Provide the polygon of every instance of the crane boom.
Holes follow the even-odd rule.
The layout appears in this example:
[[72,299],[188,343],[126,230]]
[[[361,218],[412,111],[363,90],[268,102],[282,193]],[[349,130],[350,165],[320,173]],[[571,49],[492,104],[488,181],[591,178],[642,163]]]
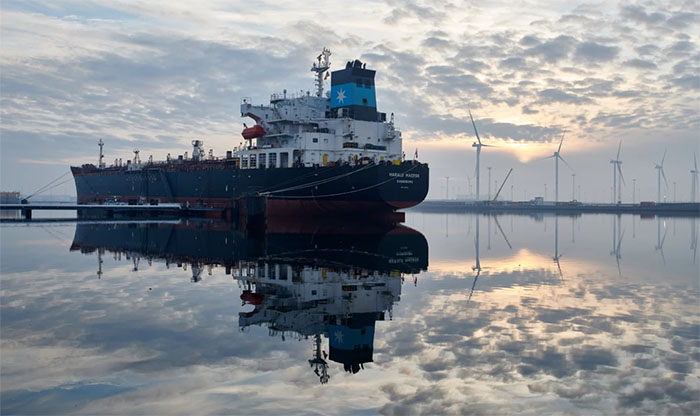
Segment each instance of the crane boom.
[[507,174],[503,182],[499,188],[492,201],[492,202],[496,202],[497,199],[507,180],[511,173],[513,169],[511,168]]

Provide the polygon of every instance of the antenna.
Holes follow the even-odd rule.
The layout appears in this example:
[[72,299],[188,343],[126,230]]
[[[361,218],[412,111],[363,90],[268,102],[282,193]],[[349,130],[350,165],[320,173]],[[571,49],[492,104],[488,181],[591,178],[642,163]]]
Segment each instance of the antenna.
[[321,53],[317,58],[317,62],[314,62],[310,70],[316,73],[314,82],[316,87],[316,97],[323,97],[323,90],[324,74],[330,67],[331,63],[329,59],[331,53],[329,49],[324,47]]

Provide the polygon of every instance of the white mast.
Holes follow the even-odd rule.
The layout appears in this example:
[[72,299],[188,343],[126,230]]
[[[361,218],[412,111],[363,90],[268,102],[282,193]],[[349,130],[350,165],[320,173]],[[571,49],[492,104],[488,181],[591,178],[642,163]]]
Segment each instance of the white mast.
[[315,85],[316,87],[316,97],[323,97],[323,91],[324,73],[330,68],[331,64],[329,58],[331,54],[330,50],[324,47],[321,53],[317,58],[317,62],[314,62],[312,66],[311,71],[316,73]]

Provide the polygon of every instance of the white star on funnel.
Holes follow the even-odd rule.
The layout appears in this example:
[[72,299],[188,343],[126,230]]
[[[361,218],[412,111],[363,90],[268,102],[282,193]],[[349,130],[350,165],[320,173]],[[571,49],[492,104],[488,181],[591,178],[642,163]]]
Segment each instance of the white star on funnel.
[[342,332],[338,330],[334,333],[335,340],[340,344],[344,343],[343,342],[343,337],[344,337]]
[[342,89],[341,88],[338,92],[337,97],[337,101],[340,103],[344,103],[345,95],[345,91]]

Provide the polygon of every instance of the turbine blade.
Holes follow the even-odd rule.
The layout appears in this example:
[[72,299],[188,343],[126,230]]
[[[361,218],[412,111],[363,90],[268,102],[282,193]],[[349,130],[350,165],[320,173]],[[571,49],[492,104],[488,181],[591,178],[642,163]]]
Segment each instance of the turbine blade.
[[661,166],[663,167],[663,163],[666,155],[667,149],[665,149],[664,152],[661,162]]
[[471,110],[467,110],[469,111],[470,118],[474,128],[475,134],[480,145],[481,144],[482,144],[479,136],[478,133],[473,117],[470,111]]
[[561,140],[559,145],[557,153],[558,153],[562,150],[561,149],[563,142],[564,137],[566,130],[564,130],[564,132],[562,134]]
[[559,158],[567,167],[573,171],[575,170],[573,169],[560,155],[558,156]]
[[619,160],[621,147],[621,140],[620,140],[618,148],[616,160]]
[[617,249],[617,255],[619,256],[620,249],[622,240],[624,237],[624,230],[621,234],[620,238],[618,242]]
[[480,274],[481,269],[479,268],[478,267],[477,272],[475,278],[472,285],[468,299],[468,303],[469,303],[472,297],[478,278]]
[[663,250],[663,247],[667,233],[668,229],[666,228],[664,223],[664,234],[661,241],[660,245],[660,249]]
[[497,147],[499,146],[493,145],[482,144],[481,146],[484,147]]
[[694,154],[694,168],[696,172],[698,170],[697,165],[697,161],[695,151]]
[[660,170],[662,174],[663,178],[667,188],[668,188],[668,183],[666,178],[665,175],[663,168],[663,165]]
[[540,158],[534,160],[536,161],[541,161],[551,158],[555,157],[555,155],[551,155],[549,156],[544,157]]
[[665,257],[663,252],[663,248],[661,248],[660,251],[664,267],[666,265],[665,261]]
[[623,184],[626,185],[623,174],[621,168],[620,164],[618,162],[617,167],[617,168],[621,178]]
[[564,281],[564,278],[562,270],[560,264],[559,260],[557,259],[556,263],[557,265],[561,281]]

